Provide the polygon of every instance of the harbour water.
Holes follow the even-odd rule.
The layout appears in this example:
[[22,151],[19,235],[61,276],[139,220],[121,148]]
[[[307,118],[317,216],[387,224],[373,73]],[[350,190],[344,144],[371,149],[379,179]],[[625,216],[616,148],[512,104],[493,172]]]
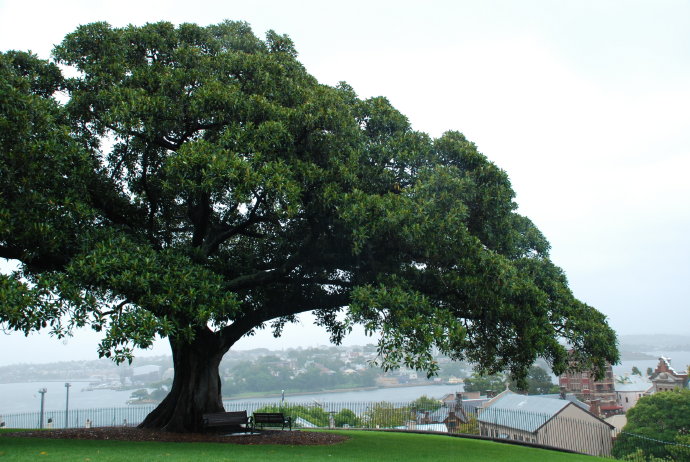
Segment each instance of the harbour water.
[[[403,402],[415,400],[423,395],[439,398],[448,393],[462,390],[462,383],[453,385],[428,385],[342,392],[287,395],[284,400],[291,403],[338,402],[373,402],[380,401]],[[64,411],[66,406],[66,389],[63,382],[29,382],[25,383],[0,384],[0,416],[10,414],[39,411],[41,398],[38,389],[47,388],[44,401],[45,411]],[[105,389],[101,390],[85,391],[88,383],[78,382],[70,382],[69,409],[88,409],[125,407],[133,390],[122,391]],[[282,397],[260,397],[247,399],[225,399],[226,403],[244,402],[249,403],[278,403]]]
[[[41,395],[37,390],[45,388],[46,390],[44,401],[45,411],[65,410],[67,394],[65,382],[36,381],[32,382],[0,384],[0,415],[12,413],[34,412],[40,410]],[[91,391],[85,391],[89,384],[88,382],[68,382],[72,385],[69,390],[69,409],[90,408],[104,408],[125,406],[133,390],[121,391],[109,389],[98,389]]]
[[668,351],[666,352],[647,352],[646,354],[654,357],[656,359],[630,360],[622,361],[621,364],[613,366],[614,375],[622,375],[631,373],[633,366],[637,367],[645,375],[648,368],[655,369],[659,362],[658,358],[662,356],[670,358],[672,366],[678,373],[687,372],[688,368],[690,365],[690,351]]

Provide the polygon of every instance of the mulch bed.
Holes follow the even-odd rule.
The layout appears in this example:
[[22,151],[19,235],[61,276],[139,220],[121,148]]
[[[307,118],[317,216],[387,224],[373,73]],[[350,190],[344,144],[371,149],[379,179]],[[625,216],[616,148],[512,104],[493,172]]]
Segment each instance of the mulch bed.
[[2,437],[28,437],[62,439],[100,440],[143,441],[174,442],[203,442],[226,443],[256,445],[263,444],[298,445],[334,445],[349,439],[348,436],[330,433],[294,430],[290,431],[263,430],[255,434],[181,433],[174,433],[131,427],[98,427],[100,428],[61,429],[34,431],[26,431],[7,433],[3,433]]

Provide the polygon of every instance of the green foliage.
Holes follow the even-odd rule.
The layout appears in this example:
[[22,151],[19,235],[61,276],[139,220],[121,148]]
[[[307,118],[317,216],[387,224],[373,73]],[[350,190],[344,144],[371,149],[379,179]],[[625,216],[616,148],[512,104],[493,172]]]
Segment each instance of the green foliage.
[[670,446],[667,448],[671,455],[673,460],[680,461],[690,460],[690,434],[687,433],[690,431],[687,427],[678,432],[680,434],[675,437],[675,445]]
[[459,433],[475,435],[479,435],[480,433],[478,421],[476,415],[470,414],[466,423],[460,423],[458,426],[456,431]]
[[558,385],[554,384],[551,377],[546,370],[538,366],[532,366],[529,371],[526,381],[526,387],[520,388],[517,383],[511,384],[511,388],[521,391],[525,391],[529,394],[541,394],[558,393],[559,389]]
[[297,418],[301,418],[318,427],[329,427],[329,413],[319,406],[311,406],[293,405],[288,403],[284,403],[279,405],[269,405],[258,409],[254,412],[280,412],[287,416],[291,417],[293,421],[293,425],[299,425],[295,423]]
[[168,388],[164,388],[160,387],[155,389],[149,394],[150,399],[158,401],[161,401],[167,396],[168,392]]
[[[324,87],[305,71],[289,38],[269,32],[264,40],[257,38],[246,23],[228,21],[207,27],[163,22],[115,28],[103,22],[80,26],[54,49],[55,64],[21,52],[0,53],[0,257],[21,261],[17,274],[0,276],[0,325],[27,333],[47,327],[57,336],[69,335],[75,327],[89,326],[104,334],[98,353],[119,362],[131,359],[132,347],[148,347],[156,336],[168,337],[174,352],[213,358],[221,356],[241,337],[268,326],[277,334],[301,312],[312,311],[336,344],[357,324],[379,335],[377,363],[386,370],[403,365],[435,374],[439,369],[431,354],[434,349],[453,359],[479,363],[482,373],[508,372],[521,383],[536,357],[548,359],[558,375],[573,358],[585,369],[596,370],[618,359],[615,335],[601,313],[574,298],[563,272],[549,261],[549,243],[528,218],[519,215],[507,174],[483,155],[459,132],[448,132],[436,140],[411,129],[407,118],[382,97],[361,100],[350,86]],[[64,78],[55,63],[71,68],[73,77]]]
[[635,462],[668,462],[673,459],[655,457],[655,456],[645,454],[645,452],[641,449],[637,449],[636,451],[625,455],[621,460]]
[[414,409],[418,411],[434,411],[438,409],[442,406],[442,402],[436,399],[427,397],[426,395],[422,395],[422,396],[411,402],[410,406]]
[[471,377],[466,378],[464,381],[464,391],[473,392],[479,391],[479,392],[484,393],[488,391],[496,393],[499,393],[506,389],[506,385],[508,378],[502,374],[482,375],[476,372],[473,372]]
[[685,446],[674,446],[673,443],[680,443],[687,442],[687,435],[689,430],[688,417],[690,413],[690,389],[665,392],[661,392],[642,397],[633,408],[627,412],[627,423],[614,445],[612,453],[618,458],[637,453],[638,449],[643,451],[645,457],[650,456],[675,460],[685,460]]
[[632,369],[632,374],[635,375],[641,376],[642,374],[638,367],[637,366],[633,366]]
[[336,427],[358,427],[362,425],[361,419],[350,409],[344,408],[337,412],[334,416],[334,422]]
[[130,399],[139,400],[147,399],[149,398],[149,394],[148,390],[144,389],[140,389],[133,391],[130,395]]
[[538,366],[532,366],[529,370],[528,374],[523,384],[503,374],[484,375],[474,372],[471,377],[464,379],[464,391],[474,391],[499,393],[506,389],[506,385],[511,389],[517,391],[525,392],[529,394],[540,394],[557,393],[559,389],[552,381],[551,377],[546,370]]
[[402,406],[398,407],[393,403],[383,401],[376,403],[369,407],[365,413],[364,419],[366,424],[369,428],[390,428],[404,425],[413,418],[413,409],[409,406]]
[[[300,371],[296,372],[281,362],[278,358],[266,356],[254,361],[243,361],[234,366],[230,371],[230,375],[225,381],[225,389],[235,394],[250,392],[278,392],[285,390],[296,392],[319,391],[340,388],[368,387],[374,386],[377,373],[375,369],[369,368],[357,373],[345,374],[339,370],[339,360],[323,358],[318,358],[319,364],[304,365],[304,363],[299,363]],[[326,364],[337,369],[328,369]]]

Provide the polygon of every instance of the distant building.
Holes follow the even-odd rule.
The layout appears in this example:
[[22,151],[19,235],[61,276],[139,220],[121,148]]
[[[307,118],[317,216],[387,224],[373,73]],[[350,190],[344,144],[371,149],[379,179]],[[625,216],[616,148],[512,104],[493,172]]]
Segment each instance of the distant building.
[[612,367],[609,363],[605,369],[604,377],[600,380],[596,380],[594,374],[590,371],[583,371],[579,372],[567,371],[559,377],[559,385],[563,392],[576,394],[577,398],[584,402],[590,406],[590,412],[601,417],[606,417],[622,412],[622,406],[617,402]]
[[680,388],[686,388],[688,385],[688,376],[687,372],[677,372],[671,365],[671,359],[663,356],[659,358],[659,362],[655,370],[650,377],[653,387],[654,392],[669,391]]
[[461,425],[469,423],[469,418],[465,411],[463,397],[462,393],[454,393],[446,395],[442,405],[438,409],[432,410],[424,410],[415,412],[415,419],[408,423],[408,428],[422,429],[424,426],[435,425],[442,425],[434,429],[437,431],[443,431],[453,433],[460,431]]
[[477,418],[481,435],[496,438],[503,438],[552,446],[597,456],[609,456],[611,451],[613,426],[568,400],[522,395],[507,391],[502,393],[480,410]]
[[475,399],[480,399],[480,392],[456,392],[454,393],[448,393],[441,397],[440,401],[446,406],[453,406],[460,402],[464,400]]
[[375,381],[377,385],[384,387],[393,387],[399,385],[399,381],[398,377],[386,376],[378,376],[380,377],[376,377]]
[[643,396],[653,393],[653,384],[645,377],[634,375],[627,375],[616,379],[615,385],[616,397],[617,402],[622,408],[622,412],[627,412],[630,408],[634,407],[639,399]]

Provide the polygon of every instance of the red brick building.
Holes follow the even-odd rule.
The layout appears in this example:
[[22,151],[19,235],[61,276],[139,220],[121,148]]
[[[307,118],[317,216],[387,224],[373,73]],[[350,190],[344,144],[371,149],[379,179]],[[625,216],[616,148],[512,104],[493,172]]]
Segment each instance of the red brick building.
[[563,392],[576,394],[577,398],[589,405],[591,413],[605,418],[622,412],[622,407],[617,402],[612,367],[609,363],[606,368],[604,377],[600,380],[596,380],[594,376],[590,371],[576,372],[567,372],[559,377],[559,385]]
[[671,359],[663,356],[659,358],[659,362],[655,370],[650,377],[652,383],[654,388],[654,392],[669,391],[680,388],[687,388],[689,379],[687,372],[678,372],[670,365]]

